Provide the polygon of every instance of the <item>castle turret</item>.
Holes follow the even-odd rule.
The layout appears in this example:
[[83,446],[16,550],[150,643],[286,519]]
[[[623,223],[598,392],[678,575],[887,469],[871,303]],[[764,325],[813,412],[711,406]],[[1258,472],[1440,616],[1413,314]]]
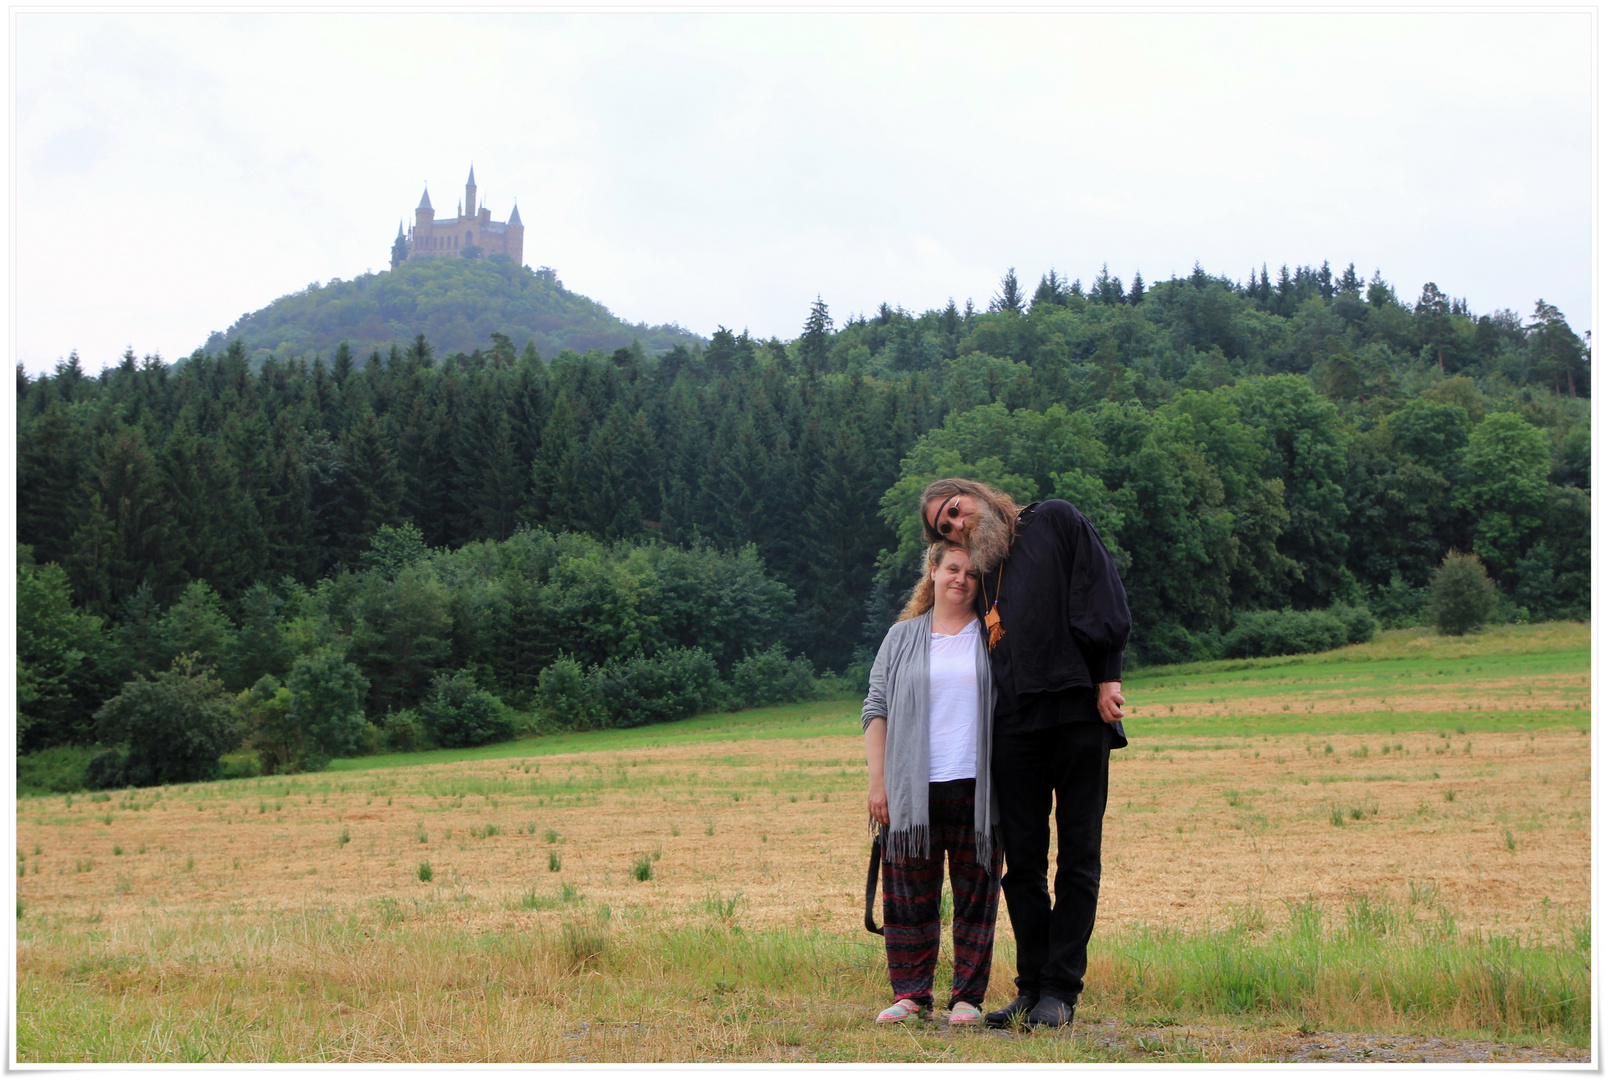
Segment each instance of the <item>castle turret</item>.
[[422,196],[421,201],[416,210],[416,226],[426,226],[432,224],[434,219],[433,207],[430,201],[427,186]]
[[506,252],[514,261],[516,265],[523,265],[523,239],[524,227],[516,203],[506,224]]
[[471,165],[465,191],[464,216],[473,219],[476,215],[476,199],[477,189],[474,174],[473,166]]
[[398,233],[393,244],[391,255],[391,267],[394,271],[401,262],[406,260],[408,256],[408,245],[403,226],[403,221],[399,219]]

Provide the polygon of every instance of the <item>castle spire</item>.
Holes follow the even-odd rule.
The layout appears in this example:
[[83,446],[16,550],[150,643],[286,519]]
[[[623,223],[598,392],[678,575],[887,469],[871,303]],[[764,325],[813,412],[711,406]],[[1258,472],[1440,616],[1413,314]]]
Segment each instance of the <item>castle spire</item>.
[[477,190],[472,164],[471,166],[465,190],[465,198],[466,216],[460,211],[461,216],[472,218],[476,217],[476,198]]
[[426,184],[418,209],[424,209],[433,210],[428,193],[428,189]]
[[398,240],[405,240],[405,235],[403,225],[403,219],[399,219],[399,223],[397,237]]
[[476,183],[474,173],[473,165],[471,165],[467,181],[467,186],[474,187]]
[[518,208],[516,203],[508,220],[507,225],[511,227],[522,227],[522,221],[519,214]]

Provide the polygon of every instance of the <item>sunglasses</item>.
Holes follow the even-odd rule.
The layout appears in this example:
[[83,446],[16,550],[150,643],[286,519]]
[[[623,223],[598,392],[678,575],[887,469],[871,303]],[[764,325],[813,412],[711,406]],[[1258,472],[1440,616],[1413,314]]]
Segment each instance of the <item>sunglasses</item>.
[[951,519],[958,518],[960,514],[959,501],[961,497],[957,495],[954,502],[948,506],[946,510],[942,508],[934,517],[932,524],[933,530],[943,536],[947,537],[951,531],[957,527],[955,522],[947,520],[940,520],[945,516]]

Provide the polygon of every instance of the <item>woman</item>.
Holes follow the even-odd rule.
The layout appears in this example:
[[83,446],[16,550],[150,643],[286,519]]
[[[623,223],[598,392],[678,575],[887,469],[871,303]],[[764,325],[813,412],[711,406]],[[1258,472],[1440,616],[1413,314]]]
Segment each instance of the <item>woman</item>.
[[898,621],[886,634],[870,673],[870,689],[862,711],[869,775],[868,809],[873,820],[887,830],[883,851],[884,931],[894,1003],[877,1017],[879,1023],[899,1022],[929,1014],[940,935],[939,902],[946,853],[954,898],[954,967],[949,1024],[978,1024],[990,972],[1002,857],[994,832],[999,813],[988,783],[993,689],[988,655],[974,609],[979,582],[964,548],[938,543],[929,549],[923,574]]

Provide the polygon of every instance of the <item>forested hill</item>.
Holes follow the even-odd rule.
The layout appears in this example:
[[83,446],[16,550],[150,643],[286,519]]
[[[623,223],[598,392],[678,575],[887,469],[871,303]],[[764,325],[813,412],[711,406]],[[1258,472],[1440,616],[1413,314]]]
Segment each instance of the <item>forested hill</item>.
[[[39,745],[71,737],[123,679],[192,652],[219,665],[233,691],[320,657],[355,666],[370,685],[372,712],[412,709],[439,674],[466,669],[504,700],[525,708],[543,685],[578,685],[556,665],[699,653],[731,680],[739,658],[771,642],[835,672],[864,665],[911,585],[920,550],[914,500],[926,481],[958,473],[997,483],[1020,501],[1066,497],[1092,517],[1121,567],[1135,620],[1130,659],[1158,663],[1219,655],[1250,612],[1367,607],[1387,625],[1422,619],[1426,587],[1449,550],[1477,553],[1501,592],[1500,619],[1586,618],[1590,597],[1590,352],[1554,306],[1477,314],[1430,283],[1404,303],[1389,284],[1322,266],[1237,282],[1205,273],[1129,288],[1103,274],[1087,289],[1046,273],[1035,291],[1008,274],[989,309],[881,310],[837,325],[818,301],[790,343],[717,332],[707,345],[544,354],[513,346],[518,327],[486,323],[489,346],[451,353],[426,335],[363,366],[271,356],[257,369],[239,344],[171,366],[134,358],[91,378],[71,358],[46,377],[17,377],[19,583],[19,668],[34,703],[23,707]],[[445,262],[403,270],[430,275],[501,273],[494,265]],[[416,539],[403,573],[383,538],[399,529]]]
[[566,349],[583,352],[594,349],[609,351],[637,342],[650,354],[703,340],[693,333],[674,325],[652,326],[623,322],[600,303],[565,289],[552,269],[531,270],[499,255],[481,259],[435,258],[405,262],[392,271],[362,275],[348,282],[336,279],[278,299],[208,338],[204,349],[217,352],[238,338],[255,367],[271,352],[285,358],[320,353],[328,362],[341,341],[346,341],[359,367],[374,350],[387,351],[392,344],[404,346],[422,335],[442,354],[486,348],[493,332],[507,336],[518,349],[528,342],[545,357]]

